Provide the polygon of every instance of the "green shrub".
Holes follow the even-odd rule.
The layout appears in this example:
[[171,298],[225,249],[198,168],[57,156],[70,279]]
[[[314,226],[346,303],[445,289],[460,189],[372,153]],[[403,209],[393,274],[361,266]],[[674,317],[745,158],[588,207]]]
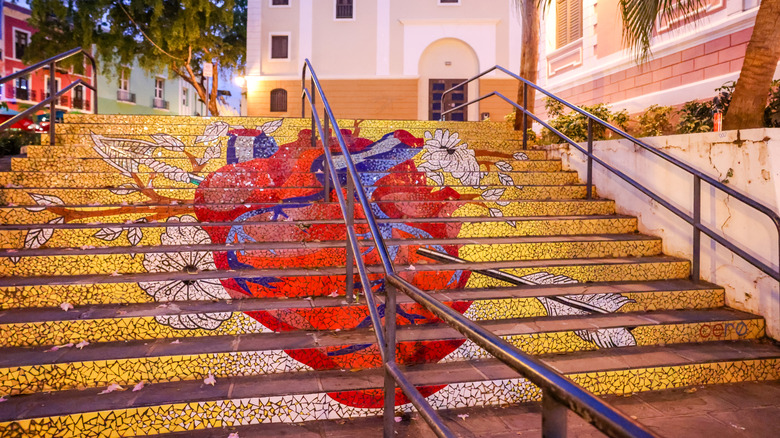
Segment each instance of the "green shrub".
[[643,137],[664,135],[672,133],[674,129],[669,119],[673,109],[669,106],[661,106],[653,104],[644,111],[638,118],[638,135]]
[[780,127],[780,80],[773,80],[768,101],[764,113],[764,125],[767,127]]
[[15,130],[17,129],[11,130],[0,132],[0,156],[11,155],[19,155],[22,146],[34,144],[40,144],[40,134],[25,131]]
[[[547,123],[574,141],[579,142],[587,140],[587,134],[588,118],[576,111],[566,111],[562,103],[548,98],[545,104],[549,118]],[[582,106],[581,109],[597,117],[614,125],[622,130],[626,130],[629,118],[626,110],[612,112],[606,104],[601,103],[591,106]],[[612,133],[599,123],[593,123],[593,136],[595,140],[610,138]],[[545,128],[542,138],[542,143],[554,143],[562,141],[558,136]]]
[[691,101],[684,104],[679,113],[680,117],[677,129],[678,133],[684,134],[689,133],[709,132],[713,130],[713,116],[712,114],[713,106],[712,102],[705,102]]

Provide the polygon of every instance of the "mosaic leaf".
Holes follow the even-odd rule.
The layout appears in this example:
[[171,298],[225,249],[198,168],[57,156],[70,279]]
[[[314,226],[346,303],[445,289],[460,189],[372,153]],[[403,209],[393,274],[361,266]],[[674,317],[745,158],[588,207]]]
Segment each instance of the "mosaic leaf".
[[228,123],[224,122],[215,122],[208,125],[204,130],[204,134],[200,136],[197,136],[195,142],[196,144],[210,142],[218,139],[219,137],[227,135],[230,127]]
[[267,135],[277,130],[282,125],[283,121],[282,119],[278,119],[280,120],[276,120],[268,122],[267,122],[260,127],[260,131],[261,130]]
[[482,195],[481,195],[483,199],[493,201],[497,200],[502,196],[506,189],[502,188],[496,188],[494,189],[486,190],[482,192]]
[[39,205],[44,206],[60,206],[65,205],[64,201],[58,197],[53,195],[38,194],[32,193],[28,193],[33,200]]
[[127,195],[138,191],[139,189],[138,185],[131,183],[122,184],[116,188],[109,189],[110,192],[122,196]]
[[512,202],[503,200],[498,200],[497,199],[496,204],[503,207],[508,205]]
[[617,328],[590,330],[578,330],[574,332],[584,340],[596,344],[599,348],[605,348],[633,346],[637,344],[635,339],[628,329],[621,327]]
[[95,238],[106,241],[112,241],[116,239],[121,235],[124,230],[120,227],[107,227],[99,230],[95,233],[93,235]]
[[214,158],[219,158],[221,154],[221,142],[213,145],[206,149],[204,153],[203,157],[197,160],[197,165],[202,165]]
[[184,152],[185,145],[182,141],[168,134],[161,133],[151,135],[151,138],[160,146],[168,150],[176,152]]
[[164,177],[173,181],[182,182],[190,182],[190,176],[188,172],[180,168],[152,159],[149,159],[144,162],[154,171],[160,173]]
[[516,228],[516,221],[506,221],[506,223],[514,228],[515,226]]
[[527,160],[529,159],[527,155],[527,154],[521,152],[517,152],[513,154],[513,158],[516,160]]
[[514,185],[514,181],[513,181],[512,177],[506,174],[499,172],[498,175],[499,180],[503,185],[512,186]]
[[503,213],[501,210],[494,208],[490,208],[489,211],[490,216],[493,217],[503,217]]
[[[24,249],[35,249],[40,247],[46,243],[52,236],[54,232],[54,228],[41,228],[39,229],[29,229],[25,237],[24,244]],[[64,217],[58,217],[47,222],[50,224],[59,224],[64,223]]]
[[497,168],[505,172],[512,171],[514,167],[510,164],[506,162],[502,161],[499,161],[495,163],[495,164]]
[[153,143],[141,140],[134,140],[118,138],[111,138],[96,134],[91,133],[91,137],[94,144],[93,149],[103,158],[106,163],[119,170],[122,175],[130,177],[132,173],[137,173],[141,164],[141,159],[151,157],[153,152],[158,146]]
[[143,238],[143,232],[141,228],[137,227],[128,228],[127,236],[129,243],[133,246],[137,246]]

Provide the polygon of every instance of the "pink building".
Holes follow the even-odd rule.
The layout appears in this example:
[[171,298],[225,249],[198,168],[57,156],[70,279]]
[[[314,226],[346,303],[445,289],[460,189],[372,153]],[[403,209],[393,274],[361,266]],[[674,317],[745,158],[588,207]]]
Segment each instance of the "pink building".
[[[36,49],[30,45],[31,37],[37,30],[25,21],[30,17],[30,10],[25,6],[7,2],[2,3],[2,51],[0,55],[0,75],[6,76],[27,67],[21,60],[26,51]],[[12,84],[4,84],[0,90],[1,99],[12,109],[19,110],[33,105],[48,97],[48,69],[38,71],[33,75],[15,80]],[[91,90],[83,86],[78,86],[61,97],[57,105],[57,109],[67,112],[91,113],[94,101]],[[58,90],[67,86],[76,80],[81,79],[91,84],[92,80],[92,67],[87,61],[82,70],[77,72],[72,69],[57,69],[55,76]],[[64,46],[63,51],[72,49]]]

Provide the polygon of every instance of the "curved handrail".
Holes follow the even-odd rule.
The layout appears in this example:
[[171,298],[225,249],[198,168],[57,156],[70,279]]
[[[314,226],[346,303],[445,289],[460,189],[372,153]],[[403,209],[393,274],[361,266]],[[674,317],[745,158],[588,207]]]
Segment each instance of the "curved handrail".
[[[360,255],[355,230],[350,226],[349,203],[355,195],[362,207],[386,275],[385,331],[380,330],[381,320],[368,282],[363,261],[359,256],[355,259],[361,278],[369,312],[380,349],[385,373],[385,401],[384,412],[385,436],[393,436],[395,381],[436,434],[441,437],[453,436],[438,415],[417,390],[405,377],[395,362],[395,288],[405,293],[422,306],[538,386],[543,389],[543,429],[546,414],[555,418],[547,424],[557,422],[565,426],[566,411],[558,408],[564,405],[612,437],[632,437],[649,438],[654,436],[639,424],[545,364],[520,350],[442,303],[405,280],[395,272],[372,210],[351,157],[330,106],[310,62],[306,58],[302,71],[302,102],[308,101],[312,111],[312,125],[318,128],[321,138],[326,139],[323,146],[330,176],[335,183],[340,183],[330,152],[330,133],[323,129],[318,119],[313,96],[306,88],[306,71],[310,71],[312,89],[316,89],[322,100],[325,113],[325,122],[335,127],[334,132],[347,167],[347,200],[338,186],[335,191],[346,222],[350,246],[354,254]],[[355,194],[351,194],[351,186],[357,189]],[[301,114],[305,118],[305,104]],[[353,262],[347,258],[347,266]]]
[[[456,85],[442,93],[442,102],[446,94],[493,71],[498,70],[522,82],[525,87],[530,87],[559,102],[576,112],[586,117],[588,121],[588,151],[576,142],[530,112],[524,107],[496,91],[490,93],[443,112],[442,121],[446,119],[446,114],[495,95],[503,99],[522,112],[524,117],[529,117],[554,133],[588,157],[588,193],[591,194],[592,180],[592,162],[596,162],[694,227],[693,271],[692,278],[700,280],[700,233],[702,232],[775,280],[780,282],[780,216],[768,207],[743,194],[681,161],[647,144],[605,121],[560,98],[531,82],[498,65],[495,66]],[[689,215],[646,187],[595,156],[592,150],[593,139],[591,126],[594,122],[599,124],[646,150],[694,176],[694,203],[693,214]],[[702,180],[713,187],[738,200],[768,217],[775,225],[778,237],[778,269],[772,268],[700,222],[700,185]],[[525,129],[522,136],[525,145],[527,133]],[[522,93],[527,97],[527,88]]]
[[[0,78],[0,85],[31,74],[40,69],[48,67],[50,79],[48,84],[49,90],[49,97],[0,124],[0,132],[5,130],[20,120],[33,114],[46,105],[50,104],[50,116],[49,129],[50,145],[55,145],[56,102],[60,97],[73,88],[80,85],[86,86],[94,92],[93,101],[94,113],[98,113],[98,97],[97,64],[92,54],[80,47],[77,47],[39,62],[22,70],[15,72],[10,75]],[[81,79],[73,82],[61,90],[56,91],[56,74],[55,67],[56,63],[79,53],[83,54],[90,60],[92,67],[93,84],[90,84]]]

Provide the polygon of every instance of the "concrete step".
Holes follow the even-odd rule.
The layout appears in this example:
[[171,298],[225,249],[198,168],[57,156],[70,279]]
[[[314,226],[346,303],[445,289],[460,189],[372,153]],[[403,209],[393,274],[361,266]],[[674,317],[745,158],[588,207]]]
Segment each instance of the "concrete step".
[[[0,396],[27,394],[43,391],[107,386],[112,383],[131,386],[143,381],[150,383],[164,382],[174,375],[176,380],[192,380],[205,378],[210,373],[219,378],[237,376],[276,374],[311,370],[310,365],[294,360],[304,354],[317,354],[333,358],[316,369],[352,368],[356,365],[354,357],[340,358],[333,353],[359,348],[376,354],[374,333],[369,329],[318,331],[302,329],[281,334],[266,332],[243,335],[238,341],[223,335],[175,338],[162,336],[156,339],[106,341],[62,347],[52,351],[51,346],[33,347],[5,347],[0,365]],[[763,335],[764,325],[760,318],[721,309],[696,311],[661,311],[650,314],[632,313],[605,315],[584,315],[561,317],[535,317],[482,321],[481,324],[526,353],[535,355],[567,353],[605,348],[589,340],[584,333],[624,331],[626,342],[612,348],[624,348],[640,345],[670,345],[682,343],[756,339]],[[440,361],[447,362],[490,358],[489,354],[471,342],[466,340],[453,329],[441,324],[399,327],[398,357],[401,364],[408,365],[423,363],[423,358],[412,353],[416,347],[430,348],[458,343],[458,347]],[[379,368],[378,357],[370,358],[360,358],[360,368]],[[154,374],[162,364],[173,364],[168,373]],[[413,306],[403,305],[403,311],[414,311]]]
[[[149,189],[137,185],[126,189],[58,189],[54,188],[41,190],[37,193],[25,188],[10,188],[0,189],[0,205],[37,206],[40,201],[34,196],[42,193],[59,198],[65,205],[115,205],[124,202],[129,204],[156,203],[178,201],[189,201],[198,196],[207,202],[213,202],[222,199],[240,202],[251,197],[261,195],[245,188],[209,187],[197,188],[193,186],[186,188],[163,189],[159,188]],[[528,186],[484,186],[476,189],[470,186],[452,187],[462,198],[487,201],[526,199],[579,199],[587,197],[585,185],[549,186]],[[323,193],[323,187],[269,187],[261,189],[262,195],[267,200],[281,199]],[[391,190],[395,187],[393,197],[399,201],[412,200],[440,199],[440,195],[427,189],[410,191],[409,187],[387,186]]]
[[[10,397],[0,415],[0,433],[51,436],[65,432],[75,435],[95,435],[109,429],[120,435],[142,435],[274,422],[296,423],[315,420],[363,417],[379,415],[382,409],[354,407],[369,405],[381,398],[381,393],[368,391],[382,387],[382,373],[378,370],[364,370],[352,373],[325,370],[275,375],[221,378],[212,386],[196,380],[150,384],[135,392],[128,390],[99,394],[104,388],[65,391]],[[581,352],[573,354],[544,357],[544,361],[587,389],[599,394],[630,394],[638,392],[703,384],[779,379],[779,349],[774,345],[755,342],[716,342],[718,343],[670,345],[659,347],[634,347],[615,350]],[[404,368],[412,384],[429,386],[424,391],[434,393],[428,398],[436,409],[469,406],[488,406],[537,400],[541,397],[538,389],[501,364],[491,360],[419,365]],[[400,411],[411,411],[409,405],[401,405]],[[351,402],[353,406],[340,403],[335,400]]]
[[[110,172],[115,169],[106,161],[101,158],[70,158],[66,160],[53,158],[12,158],[11,166],[13,171],[21,172],[38,171],[44,171],[57,168],[60,172]],[[561,160],[517,160],[508,162],[514,171],[531,171],[552,172],[561,171]],[[149,166],[159,163],[188,172],[194,170],[193,162],[187,158],[178,158],[160,159],[145,157],[139,166],[140,171],[151,172],[157,170]],[[295,170],[296,162],[292,160],[268,158],[262,162],[266,168],[277,168],[285,166],[290,171]],[[399,164],[398,160],[372,159],[365,164],[379,171],[387,170]],[[221,168],[227,164],[225,157],[209,159],[203,166],[196,170],[204,172],[212,172]],[[482,170],[492,170],[486,168]]]
[[[123,246],[95,248],[37,248],[10,252],[0,250],[0,271],[4,276],[21,277],[55,275],[125,274],[151,272],[170,272],[170,266],[151,262],[169,260],[183,266],[191,259],[196,260],[200,270],[217,269],[213,263],[200,262],[206,258],[211,259],[219,253],[234,253],[240,261],[258,268],[272,269],[279,266],[295,266],[299,268],[315,268],[346,265],[346,240],[320,240],[280,242],[246,241],[242,243],[219,244],[208,241],[204,232],[202,243],[176,241],[190,237],[181,229],[163,236],[163,244],[143,247]],[[398,252],[394,264],[418,264],[431,262],[415,253],[420,248],[447,248],[466,260],[478,262],[495,262],[504,261],[656,256],[661,254],[661,242],[659,238],[634,234],[570,236],[465,238],[427,238],[385,239],[389,251]],[[375,246],[371,240],[361,241],[367,265],[378,265],[379,261],[374,251]],[[315,233],[317,228],[309,228],[310,233]],[[117,228],[113,234],[125,232]],[[249,236],[257,239],[263,236]]]
[[[51,171],[7,172],[0,172],[0,184],[5,188],[28,188],[32,189],[69,188],[118,188],[137,183],[132,177],[122,175],[118,172],[61,172],[49,169]],[[489,186],[504,185],[511,179],[514,186],[537,185],[565,185],[579,183],[576,172],[566,171],[546,172],[497,171],[493,170],[480,173],[480,184]],[[154,172],[140,172],[135,175],[142,181],[144,188],[150,184],[156,188],[193,188],[193,182],[172,180]],[[211,172],[189,172],[195,176],[202,179],[212,174],[209,187],[236,187],[236,182],[231,181],[230,176],[233,172],[230,168]],[[389,185],[381,179],[386,173],[384,172],[360,172],[364,181],[372,186]],[[428,179],[421,172],[409,172],[407,176],[401,172],[394,171],[408,181],[428,185],[438,184]],[[233,177],[237,181],[241,179],[255,180],[267,176],[267,172],[243,170],[240,176]],[[443,185],[467,187],[450,175],[444,174]],[[284,177],[296,182],[312,172],[291,172]]]
[[[617,234],[634,233],[638,230],[636,218],[618,215],[604,216],[513,217],[489,218],[468,217],[456,218],[433,218],[381,219],[377,223],[396,228],[404,224],[422,228],[460,228],[456,236],[463,238],[542,236],[570,236],[592,234]],[[129,231],[137,229],[140,238],[136,246],[160,245],[159,236],[169,230],[181,229],[186,234],[196,233],[198,227],[208,226],[214,234],[226,235],[235,224],[231,222],[198,223],[172,221],[164,224],[147,222],[106,224],[99,226],[86,223],[40,224],[0,224],[0,249],[24,249],[25,238],[31,229],[52,229],[52,235],[43,247],[50,248],[123,246],[129,244],[129,240],[119,238],[123,232],[126,238]],[[311,227],[328,227],[333,238],[346,239],[346,227],[341,219],[314,221],[301,220],[297,221],[251,222],[242,226],[247,235],[263,236],[257,240],[272,242],[300,241]],[[370,239],[365,221],[361,219],[355,221],[359,239]],[[106,235],[105,228],[112,228],[114,232]],[[118,230],[121,234],[112,240],[106,240],[113,237]]]
[[[9,206],[0,206],[0,222],[7,224],[59,224],[61,218],[66,223],[78,222],[95,224],[110,223],[128,223],[138,221],[165,221],[174,216],[195,215],[198,210],[208,222],[221,222],[220,217],[226,215],[239,215],[252,210],[271,209],[285,212],[289,220],[310,220],[343,218],[338,203],[317,202],[305,208],[288,208],[276,203],[248,202],[231,204],[226,202],[193,204],[172,202],[163,204],[125,205],[120,204],[95,206],[64,206],[52,205],[42,206],[45,211],[29,211],[33,207]],[[445,200],[438,201],[382,201],[373,203],[381,209],[391,209],[406,217],[451,217],[454,211],[460,217],[520,217],[588,215],[610,215],[615,213],[614,201],[601,199],[549,200],[523,200],[503,206],[495,202],[476,202],[468,200]],[[356,217],[362,216],[361,210],[356,206]]]

